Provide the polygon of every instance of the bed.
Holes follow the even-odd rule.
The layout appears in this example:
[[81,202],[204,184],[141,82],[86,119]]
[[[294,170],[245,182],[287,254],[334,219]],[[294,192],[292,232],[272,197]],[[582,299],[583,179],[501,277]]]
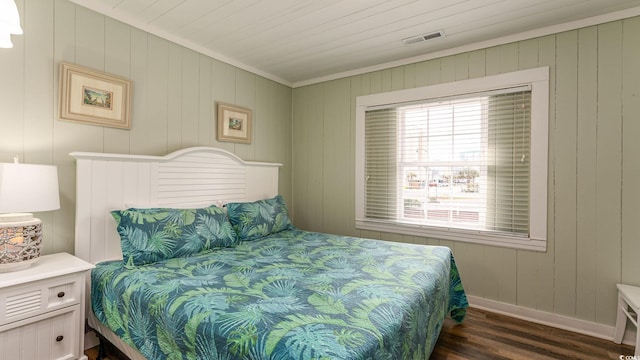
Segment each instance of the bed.
[[225,150],[195,146],[160,157],[72,152],[77,165],[76,255],[96,265],[87,285],[91,294],[88,315],[88,325],[132,359],[424,359],[431,354],[446,316],[462,322],[468,304],[453,255],[448,247],[407,244],[333,235],[299,230],[291,223],[284,199],[278,195],[278,164],[243,161]]

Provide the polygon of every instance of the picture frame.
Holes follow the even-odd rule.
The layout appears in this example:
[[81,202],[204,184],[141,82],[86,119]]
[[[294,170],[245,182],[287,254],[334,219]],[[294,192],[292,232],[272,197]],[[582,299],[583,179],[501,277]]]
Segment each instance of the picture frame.
[[217,141],[251,144],[252,126],[252,110],[225,103],[217,103]]
[[126,129],[131,129],[131,105],[132,81],[123,77],[68,63],[60,63],[60,103],[59,116],[61,120],[67,120],[81,123]]

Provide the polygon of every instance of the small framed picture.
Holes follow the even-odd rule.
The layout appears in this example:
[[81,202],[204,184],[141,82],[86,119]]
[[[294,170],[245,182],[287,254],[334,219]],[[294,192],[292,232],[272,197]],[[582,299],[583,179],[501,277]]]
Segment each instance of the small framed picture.
[[217,140],[220,141],[242,143],[248,144],[251,143],[251,134],[252,112],[250,109],[243,108],[228,104],[222,103],[218,103],[217,120]]
[[130,120],[131,104],[132,82],[128,79],[91,69],[67,63],[60,63],[60,119],[89,124],[129,129],[131,125]]

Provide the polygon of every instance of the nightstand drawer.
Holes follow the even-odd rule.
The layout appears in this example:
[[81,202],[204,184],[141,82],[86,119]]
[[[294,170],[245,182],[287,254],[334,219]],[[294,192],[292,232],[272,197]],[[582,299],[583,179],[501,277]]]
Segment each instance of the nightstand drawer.
[[37,281],[24,285],[20,285],[8,288],[0,296],[0,325],[6,324],[79,303],[84,285],[84,276],[73,274],[52,279]]
[[79,326],[80,320],[80,306],[76,305],[28,320],[20,321],[17,327],[4,331],[0,331],[0,360],[48,360],[77,359],[79,355],[78,344],[80,340]]
[[87,273],[94,266],[67,253],[57,253],[41,257],[28,268],[14,272],[0,273],[0,360],[86,360],[84,353],[84,328]]

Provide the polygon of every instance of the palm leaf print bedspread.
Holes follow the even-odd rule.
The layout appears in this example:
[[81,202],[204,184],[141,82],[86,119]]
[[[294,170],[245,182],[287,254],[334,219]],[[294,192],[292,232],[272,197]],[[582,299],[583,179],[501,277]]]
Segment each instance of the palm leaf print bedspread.
[[229,248],[217,249],[186,258],[175,258],[133,268],[126,268],[121,261],[101,262],[92,273],[92,307],[96,316],[126,342],[150,359],[428,359],[447,314],[462,322],[468,304],[450,248],[397,243],[316,233],[297,230],[289,230]]

